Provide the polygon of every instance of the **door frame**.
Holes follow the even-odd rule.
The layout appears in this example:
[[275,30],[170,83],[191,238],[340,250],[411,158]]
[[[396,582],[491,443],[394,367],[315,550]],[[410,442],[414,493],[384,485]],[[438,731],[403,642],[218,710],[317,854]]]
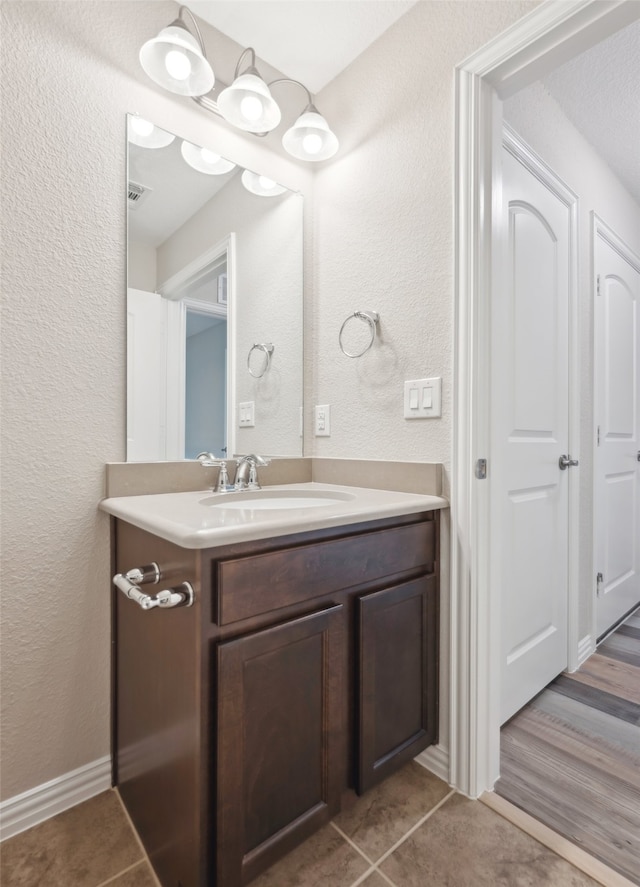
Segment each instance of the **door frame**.
[[454,407],[453,411],[451,589],[450,728],[450,782],[460,791],[474,798],[492,788],[499,775],[499,712],[496,689],[499,685],[499,599],[489,580],[490,512],[489,482],[475,478],[476,461],[490,453],[490,312],[492,283],[497,270],[493,228],[501,201],[501,189],[492,186],[499,181],[499,149],[502,138],[502,101],[557,67],[640,17],[640,4],[618,0],[552,0],[533,10],[456,67],[455,207]]

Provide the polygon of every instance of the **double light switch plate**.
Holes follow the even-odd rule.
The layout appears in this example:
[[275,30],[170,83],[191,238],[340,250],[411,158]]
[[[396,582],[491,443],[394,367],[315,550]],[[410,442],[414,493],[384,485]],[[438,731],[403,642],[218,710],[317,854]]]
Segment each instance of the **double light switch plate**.
[[425,379],[404,381],[404,417],[408,419],[429,418],[441,417],[441,397],[442,381],[441,377]]

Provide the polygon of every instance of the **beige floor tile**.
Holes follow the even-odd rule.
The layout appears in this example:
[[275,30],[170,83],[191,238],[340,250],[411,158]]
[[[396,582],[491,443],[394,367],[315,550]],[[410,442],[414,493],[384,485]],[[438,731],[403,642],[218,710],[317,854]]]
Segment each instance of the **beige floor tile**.
[[423,887],[427,884],[443,887],[595,887],[597,883],[479,802],[456,795],[449,800],[402,844],[379,867],[399,887]]
[[441,800],[450,790],[446,783],[415,762],[410,762],[407,766],[359,798],[353,807],[339,814],[333,821],[373,862],[378,859]]
[[252,882],[252,887],[350,887],[369,867],[367,863],[330,825],[310,838],[303,844]]
[[2,843],[0,881],[3,887],[89,887],[95,887],[142,859],[143,855],[114,792],[110,790],[99,795]]
[[143,862],[111,881],[109,881],[107,887],[157,887],[157,881],[154,876],[148,863]]

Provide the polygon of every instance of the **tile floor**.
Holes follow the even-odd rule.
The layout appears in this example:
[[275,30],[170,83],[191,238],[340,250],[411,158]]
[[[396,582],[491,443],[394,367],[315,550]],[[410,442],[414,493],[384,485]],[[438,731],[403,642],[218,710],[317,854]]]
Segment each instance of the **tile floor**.
[[[364,796],[308,841],[253,882],[254,887],[419,887],[590,887],[596,882],[480,802],[469,800],[451,791],[446,784],[413,762]],[[115,792],[108,791],[2,843],[0,881],[3,887],[155,887],[157,883]]]

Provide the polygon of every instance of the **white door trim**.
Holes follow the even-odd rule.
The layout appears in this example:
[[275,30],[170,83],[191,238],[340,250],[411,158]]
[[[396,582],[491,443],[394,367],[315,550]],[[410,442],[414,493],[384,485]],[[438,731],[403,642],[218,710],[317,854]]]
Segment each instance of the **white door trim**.
[[[598,454],[597,431],[598,421],[601,414],[601,404],[598,399],[599,386],[597,385],[598,373],[602,371],[598,359],[600,351],[598,343],[598,329],[595,322],[596,313],[595,308],[597,293],[596,247],[598,238],[602,239],[632,267],[640,274],[640,257],[604,221],[595,211],[591,211],[591,252],[592,302],[594,306],[594,317],[592,346],[594,355],[592,379],[592,389],[595,393],[594,401],[593,430],[593,463],[595,467],[598,463]],[[591,633],[594,646],[598,636],[597,619],[597,595],[596,570],[592,569],[591,574],[593,578],[592,594]],[[595,469],[593,473],[592,498],[594,505],[593,536],[593,551],[597,550],[599,526],[596,516],[595,505],[598,501],[597,490],[598,476]]]
[[455,240],[454,422],[452,463],[451,630],[451,783],[459,790],[475,798],[492,787],[499,774],[499,717],[496,688],[499,672],[495,594],[489,580],[489,500],[486,482],[475,478],[475,463],[489,453],[489,312],[493,263],[492,228],[498,197],[492,187],[493,167],[501,136],[501,100],[640,17],[640,4],[618,0],[555,0],[542,4],[456,67]]

